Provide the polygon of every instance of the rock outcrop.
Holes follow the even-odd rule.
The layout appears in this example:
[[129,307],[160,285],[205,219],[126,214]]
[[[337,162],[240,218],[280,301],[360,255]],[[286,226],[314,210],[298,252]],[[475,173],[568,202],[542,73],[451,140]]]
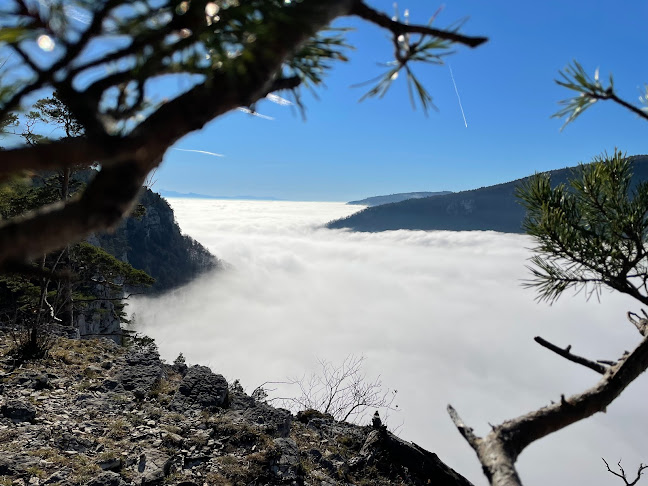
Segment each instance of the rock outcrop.
[[145,272],[155,278],[155,282],[151,290],[157,292],[166,291],[187,283],[206,271],[222,267],[222,263],[200,244],[187,235],[183,235],[177,223],[172,209],[163,197],[144,187],[139,199],[140,209],[124,220],[114,232],[94,235],[88,238],[88,242],[103,249],[117,258]]
[[[228,385],[223,377],[202,366],[184,367],[163,364],[153,346],[125,349],[107,340],[71,340],[60,338],[45,361],[24,364],[21,369],[12,369],[13,361],[0,355],[0,483],[21,486],[60,485],[114,486],[295,485],[411,485],[470,486],[469,482],[440,461],[436,455],[394,436],[377,421],[373,425],[361,426],[336,421],[331,416],[314,411],[303,412],[294,417],[288,411],[274,408],[245,394],[238,384]],[[0,336],[0,351],[9,347],[8,341]]]
[[194,410],[199,410],[215,411],[219,409],[227,408],[229,401],[229,395],[228,384],[224,377],[213,373],[208,367],[196,365],[188,369],[187,374],[183,377],[170,405],[170,409],[175,411],[184,413]]

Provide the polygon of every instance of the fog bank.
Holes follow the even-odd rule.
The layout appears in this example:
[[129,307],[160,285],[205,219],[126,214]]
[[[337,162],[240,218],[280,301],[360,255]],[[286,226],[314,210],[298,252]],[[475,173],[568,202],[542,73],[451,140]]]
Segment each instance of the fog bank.
[[[140,331],[155,338],[163,357],[171,362],[181,351],[191,364],[204,364],[231,380],[238,378],[249,392],[261,383],[316,370],[318,357],[340,362],[350,353],[365,354],[368,376],[381,375],[384,386],[397,389],[400,414],[392,417],[394,425],[404,422],[399,435],[430,450],[476,484],[487,484],[474,453],[454,428],[444,408],[450,402],[479,435],[487,433],[489,426],[559,399],[560,395],[578,392],[597,381],[599,375],[549,352],[532,341],[537,334],[559,345],[573,344],[573,352],[595,359],[614,359],[638,343],[640,336],[625,319],[626,310],[640,310],[630,299],[604,292],[601,301],[586,302],[584,296],[566,296],[552,306],[535,303],[533,291],[521,288],[521,280],[529,276],[524,266],[532,243],[526,236],[481,232],[439,232],[397,231],[373,234],[318,229],[325,222],[355,212],[358,208],[336,203],[316,203],[169,199],[182,229],[232,266],[228,271],[210,274],[181,289],[159,298],[138,298],[130,304]],[[604,413],[531,444],[518,461],[521,478],[528,485],[565,484],[609,485],[619,481],[606,472],[600,457],[616,463],[621,457],[626,470],[634,471],[640,462],[648,462],[646,395],[646,376],[642,376]]]

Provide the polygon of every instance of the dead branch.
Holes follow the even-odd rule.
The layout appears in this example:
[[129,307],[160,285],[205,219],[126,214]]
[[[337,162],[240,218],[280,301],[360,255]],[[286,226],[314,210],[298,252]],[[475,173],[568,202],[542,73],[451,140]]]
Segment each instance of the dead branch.
[[613,471],[606,460],[603,457],[602,459],[606,466],[607,471],[623,480],[626,486],[633,486],[637,484],[642,475],[644,470],[648,468],[648,465],[645,465],[642,463],[639,465],[636,478],[631,482],[629,481],[623,468],[621,465],[621,460],[618,461],[617,465],[619,469],[619,472]]
[[495,486],[522,486],[514,464],[520,453],[531,443],[571,424],[589,417],[598,412],[604,412],[609,404],[621,394],[623,390],[648,368],[648,337],[645,336],[639,345],[630,353],[621,357],[616,364],[607,368],[597,384],[584,392],[567,397],[562,396],[560,402],[552,404],[492,427],[491,432],[484,437],[477,437],[461,419],[453,407],[448,406],[448,412],[458,430],[475,451],[491,484]]
[[628,312],[627,315],[628,320],[633,324],[642,335],[646,335],[648,332],[648,315],[644,309],[640,310],[644,316],[644,318],[633,312]]
[[[564,349],[561,348],[543,339],[542,337],[536,336],[534,339],[537,343],[570,361],[580,364],[595,371],[600,374],[604,374],[608,368],[603,365],[603,361],[596,362],[574,354],[570,352],[571,346],[570,344]],[[606,361],[605,364],[614,364],[614,362]]]

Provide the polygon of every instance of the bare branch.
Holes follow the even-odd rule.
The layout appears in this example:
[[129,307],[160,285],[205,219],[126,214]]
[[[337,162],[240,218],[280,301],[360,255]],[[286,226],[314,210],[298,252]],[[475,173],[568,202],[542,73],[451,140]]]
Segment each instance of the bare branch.
[[109,298],[102,297],[84,298],[75,298],[74,301],[75,303],[82,302],[105,301],[121,301],[126,300],[133,296],[144,295],[144,292],[133,292],[128,294],[121,297]]
[[648,465],[645,465],[642,463],[639,465],[636,478],[631,482],[629,481],[623,468],[621,465],[621,459],[617,464],[620,472],[616,472],[611,469],[607,461],[603,457],[602,459],[605,464],[608,471],[612,474],[618,477],[623,480],[626,486],[633,486],[637,484],[642,475],[644,470],[648,468]]
[[379,26],[387,29],[397,36],[401,34],[414,33],[433,36],[439,38],[462,44],[472,48],[477,47],[489,40],[485,37],[473,37],[467,36],[451,31],[442,30],[426,26],[405,24],[391,19],[389,16],[372,8],[360,0],[354,3],[352,12],[353,14]]
[[563,349],[543,339],[542,337],[536,336],[534,339],[538,344],[571,361],[582,365],[593,370],[600,374],[604,374],[608,368],[599,362],[596,362],[571,353],[570,350],[572,345],[568,345],[565,349]]
[[645,310],[642,309],[642,313],[645,314],[643,318],[637,314],[633,312],[628,312],[627,315],[628,320],[632,323],[643,336],[648,336],[648,315]]
[[131,148],[134,144],[126,144],[124,139],[117,137],[106,137],[105,143],[99,143],[86,137],[73,137],[46,143],[0,151],[0,174],[9,174],[25,170],[52,170],[80,165],[90,165],[94,162],[101,161],[102,165],[109,165],[115,161],[115,157],[132,154]]
[[382,383],[379,377],[374,380],[368,380],[362,370],[362,366],[365,358],[361,356],[348,355],[340,365],[335,365],[326,360],[319,359],[320,370],[308,377],[304,376],[290,379],[284,382],[270,382],[297,386],[299,390],[299,395],[292,397],[272,397],[266,401],[273,402],[279,402],[283,406],[296,412],[308,409],[314,409],[332,416],[339,421],[360,420],[369,409],[381,409],[387,412],[397,410],[399,406],[393,404],[397,394],[396,390],[383,389]]
[[637,107],[617,96],[615,92],[610,90],[602,94],[594,92],[588,93],[592,98],[598,100],[610,100],[614,102],[627,109],[641,118],[648,121],[648,113],[640,108]]
[[301,83],[301,79],[297,76],[294,76],[286,78],[279,78],[274,81],[269,88],[266,95],[277,91],[285,90],[289,90],[297,88]]
[[481,442],[481,438],[475,435],[472,428],[466,425],[456,411],[453,406],[449,404],[447,407],[448,415],[449,413],[451,419],[461,434],[474,449],[478,448]]
[[609,404],[631,383],[648,368],[648,337],[645,337],[637,347],[630,353],[621,357],[615,365],[608,368],[595,386],[581,393],[567,397],[561,396],[561,401],[494,426],[489,434],[482,438],[476,438],[450,406],[448,410],[459,430],[476,452],[486,474],[492,485],[522,486],[514,466],[518,456],[526,446],[539,439],[598,412],[604,412]]

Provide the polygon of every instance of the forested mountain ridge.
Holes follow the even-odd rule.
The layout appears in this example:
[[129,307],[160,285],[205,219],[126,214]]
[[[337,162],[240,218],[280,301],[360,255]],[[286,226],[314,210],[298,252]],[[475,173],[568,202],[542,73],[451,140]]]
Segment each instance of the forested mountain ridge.
[[400,193],[370,197],[360,200],[347,202],[348,205],[366,205],[371,207],[391,203],[399,202],[410,199],[416,199],[449,194],[453,193],[450,191],[440,191],[438,192],[420,192]]
[[[450,230],[454,231],[477,230],[489,230],[512,233],[523,233],[522,222],[526,212],[515,195],[516,189],[530,177],[526,177],[518,180],[472,190],[418,199],[411,199],[400,202],[370,207],[344,218],[330,222],[325,226],[330,229],[348,228],[355,231],[375,232],[402,229],[419,230]],[[642,181],[648,181],[648,155],[632,156],[633,184]],[[569,167],[548,172],[551,177],[552,186],[565,183],[579,167]]]
[[139,201],[140,206],[130,216],[123,220],[119,227],[112,233],[95,234],[88,238],[88,242],[102,248],[117,258],[130,264],[135,268],[144,271],[156,279],[151,289],[158,292],[169,290],[187,283],[203,272],[222,266],[220,261],[198,242],[189,236],[182,233],[175,219],[172,209],[163,197],[147,188],[143,188]]

